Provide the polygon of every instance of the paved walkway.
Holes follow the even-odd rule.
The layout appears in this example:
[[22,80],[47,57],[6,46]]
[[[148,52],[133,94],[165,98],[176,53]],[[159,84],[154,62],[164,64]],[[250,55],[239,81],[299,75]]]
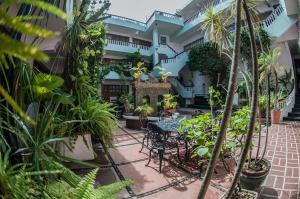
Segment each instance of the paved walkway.
[[[166,160],[163,162],[162,173],[158,174],[158,157],[152,159],[148,167],[144,166],[148,160],[148,149],[145,148],[140,154],[141,143],[143,136],[143,132],[126,129],[123,122],[119,124],[122,128],[115,129],[115,149],[109,149],[109,155],[105,155],[100,145],[94,147],[99,155],[95,162],[99,165],[100,169],[97,178],[97,183],[104,185],[128,178],[133,179],[135,183],[120,193],[119,198],[147,198],[151,199],[178,198],[187,198],[191,199],[196,198],[201,184],[201,180],[197,175],[193,175],[184,167],[174,164],[171,156],[166,156]],[[269,175],[259,195],[259,199],[273,199],[278,198],[283,199],[287,198],[294,199],[300,199],[299,193],[300,187],[299,175],[300,155],[300,122],[289,122],[278,125],[271,126],[266,156],[272,163],[272,167]],[[232,174],[222,173],[215,174],[207,195],[207,199],[215,199],[219,198],[229,186]],[[88,171],[81,170],[82,174]]]
[[267,178],[265,182],[265,187],[262,191],[261,198],[268,198],[295,199],[300,198],[299,192],[300,188],[300,180],[299,175],[300,167],[300,122],[284,122],[280,124],[272,126],[270,130],[270,134],[268,144],[266,158],[270,160],[272,165],[271,171]]

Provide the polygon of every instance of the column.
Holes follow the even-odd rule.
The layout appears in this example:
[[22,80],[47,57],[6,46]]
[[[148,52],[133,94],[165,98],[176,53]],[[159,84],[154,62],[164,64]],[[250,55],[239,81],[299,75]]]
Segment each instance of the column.
[[159,59],[158,50],[159,45],[158,30],[157,24],[154,26],[152,38],[153,40],[153,65],[155,66],[159,63]]

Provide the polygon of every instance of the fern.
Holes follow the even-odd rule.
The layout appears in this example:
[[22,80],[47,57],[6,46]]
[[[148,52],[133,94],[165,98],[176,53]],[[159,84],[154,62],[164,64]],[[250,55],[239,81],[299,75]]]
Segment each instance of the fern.
[[95,193],[95,199],[115,199],[116,197],[116,193],[117,193],[123,189],[123,188],[132,184],[133,184],[133,181],[131,180],[127,180],[123,181],[111,184],[112,185],[103,186],[96,188]]
[[95,169],[92,171],[87,175],[85,177],[79,184],[77,188],[75,189],[74,194],[74,199],[91,199],[95,198],[94,191],[94,182],[96,178],[96,175],[98,171],[98,169]]

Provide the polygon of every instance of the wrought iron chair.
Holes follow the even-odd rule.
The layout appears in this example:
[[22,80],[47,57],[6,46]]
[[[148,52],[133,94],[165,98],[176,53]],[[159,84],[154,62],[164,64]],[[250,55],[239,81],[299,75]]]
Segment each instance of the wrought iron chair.
[[146,146],[148,147],[149,145],[149,139],[150,133],[148,127],[148,120],[147,118],[142,116],[141,114],[139,117],[139,119],[141,127],[142,132],[143,130],[144,136],[142,142],[142,149],[141,147],[140,152],[142,151],[145,145],[145,139],[147,144]]
[[150,142],[149,150],[150,148],[149,159],[146,165],[144,166],[148,166],[151,160],[152,152],[155,151],[158,153],[159,159],[159,173],[161,173],[162,162],[163,158],[164,155],[167,150],[177,149],[177,157],[180,163],[179,151],[179,147],[178,140],[176,139],[171,139],[175,137],[170,137],[168,132],[165,132],[159,127],[155,124],[153,123],[148,123],[149,134]]

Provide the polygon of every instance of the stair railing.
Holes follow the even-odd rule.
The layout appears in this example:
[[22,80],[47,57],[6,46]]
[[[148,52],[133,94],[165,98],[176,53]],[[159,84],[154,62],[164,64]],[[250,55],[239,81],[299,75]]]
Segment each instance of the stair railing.
[[287,117],[289,112],[291,112],[294,106],[295,102],[295,84],[293,80],[292,87],[292,88],[290,92],[287,96],[286,98],[279,100],[279,107],[281,110],[281,121],[283,117]]

